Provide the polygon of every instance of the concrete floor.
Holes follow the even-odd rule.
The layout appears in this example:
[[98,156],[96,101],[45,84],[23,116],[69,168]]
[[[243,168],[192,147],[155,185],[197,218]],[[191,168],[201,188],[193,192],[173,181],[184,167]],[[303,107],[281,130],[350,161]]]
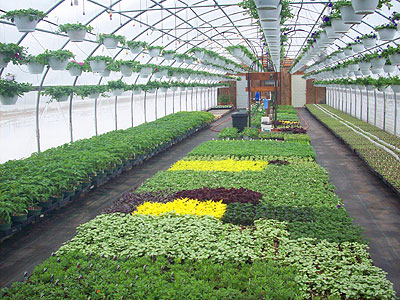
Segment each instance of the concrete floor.
[[365,229],[365,234],[369,240],[370,253],[375,265],[385,270],[388,274],[387,278],[394,284],[394,288],[399,296],[400,294],[400,198],[393,192],[367,168],[365,164],[346,146],[341,142],[327,129],[323,126],[305,109],[300,109],[299,113],[309,125],[308,133],[311,138],[312,144],[316,152],[318,163],[329,171],[331,182],[336,186],[335,193],[344,200],[345,206],[350,215],[355,218],[354,222]]

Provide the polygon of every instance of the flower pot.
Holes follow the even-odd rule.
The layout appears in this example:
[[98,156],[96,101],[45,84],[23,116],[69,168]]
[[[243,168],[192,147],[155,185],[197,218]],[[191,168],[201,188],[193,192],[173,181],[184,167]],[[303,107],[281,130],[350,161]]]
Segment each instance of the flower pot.
[[275,29],[280,27],[280,19],[279,19],[275,21],[259,21],[261,22],[261,26],[263,30],[275,30]]
[[368,39],[363,39],[362,41],[365,48],[371,48],[376,46],[376,38],[366,38]]
[[11,219],[13,223],[21,223],[27,220],[27,214],[25,213],[26,214],[12,215],[11,214]]
[[130,50],[132,54],[139,54],[143,49],[143,47],[141,46],[138,46],[134,47],[130,47]]
[[351,26],[351,24],[345,24],[343,20],[341,19],[332,19],[331,21],[334,32],[339,33],[347,33]]
[[163,53],[162,57],[163,56],[166,60],[172,60],[174,59],[174,55],[176,54],[173,53]]
[[178,87],[174,86],[174,87],[169,88],[174,92],[178,90]]
[[394,72],[395,72],[395,66],[393,65],[384,65],[383,69],[385,73],[390,74]]
[[99,74],[103,77],[109,77],[111,73],[111,71],[106,69],[104,71]]
[[125,65],[121,65],[120,67],[120,71],[123,76],[125,77],[129,77],[131,76],[133,71],[132,68],[132,67]]
[[160,89],[161,94],[162,93],[167,93],[168,92],[168,88],[162,87]]
[[355,76],[361,76],[362,74],[362,73],[359,69],[358,71],[354,71]]
[[345,24],[360,24],[362,20],[363,16],[364,15],[356,14],[352,6],[341,6],[340,9],[342,18]]
[[69,95],[65,95],[60,98],[56,100],[58,101],[56,102],[64,102],[68,101]]
[[113,91],[112,89],[112,94],[115,96],[121,96],[123,94],[124,90],[125,89],[114,89]]
[[387,89],[387,87],[385,86],[381,86],[383,87],[378,87],[378,90],[381,92],[385,92]]
[[398,30],[390,28],[385,28],[377,31],[380,39],[382,41],[390,41],[394,39],[396,31]]
[[368,71],[371,66],[371,62],[359,62],[358,64],[360,68],[361,72],[363,70],[367,70],[368,68]]
[[378,67],[379,68],[372,67],[371,70],[372,74],[376,74],[374,75],[381,74],[383,71],[383,66],[382,68]]
[[133,94],[136,95],[140,95],[142,91],[143,90],[136,89],[138,90],[133,90]]
[[400,93],[400,85],[392,85],[391,87],[394,93],[396,93],[396,94]]
[[104,72],[104,71],[106,67],[106,62],[104,61],[89,61],[90,65],[93,72],[101,73]]
[[389,55],[390,60],[393,65],[400,65],[400,53],[397,53]]
[[352,48],[348,48],[343,50],[346,56],[351,56],[355,53],[354,52]]
[[334,31],[332,26],[326,26],[325,29],[327,36],[329,39],[333,39],[340,38],[340,34],[339,34]]
[[0,223],[0,231],[6,231],[10,229],[11,229],[11,224],[13,223]]
[[203,51],[194,51],[193,53],[195,57],[199,59],[203,59],[205,54],[205,52]]
[[380,0],[351,0],[352,5],[354,10],[356,14],[362,14],[360,15],[370,14],[374,13],[378,5],[379,1]]
[[35,216],[40,215],[41,211],[42,211],[42,207],[38,206],[36,206],[34,207],[28,208],[28,216]]
[[279,19],[282,8],[282,6],[283,5],[279,4],[276,9],[272,9],[270,10],[263,9],[258,11],[259,17],[261,21],[276,21]]
[[7,66],[8,64],[8,63],[4,61],[5,55],[4,55],[0,53],[0,68],[3,68]]
[[104,38],[103,43],[104,46],[108,49],[116,49],[118,45],[118,41],[119,42],[117,39],[110,37],[106,37],[108,38]]
[[163,74],[161,72],[157,72],[153,74],[155,78],[159,79],[163,77]]
[[44,65],[39,63],[33,62],[29,63],[28,62],[27,66],[29,73],[34,74],[42,74],[42,73],[44,69]]
[[352,48],[354,52],[355,53],[359,53],[363,51],[364,49],[364,45],[360,43],[356,43],[358,44],[354,44],[352,47]]
[[348,67],[351,72],[354,72],[359,70],[359,66],[356,62],[356,64],[349,64]]
[[47,201],[42,201],[42,199],[39,203],[42,208],[47,208],[51,207],[52,203],[52,200],[48,199]]
[[141,69],[140,72],[140,76],[141,78],[145,78],[149,77],[152,73],[153,69],[150,67],[145,67]]
[[19,32],[34,32],[36,28],[37,24],[39,20],[30,20],[30,16],[15,16],[14,19],[14,23],[16,26]]
[[51,69],[56,70],[66,70],[67,65],[68,63],[68,59],[61,60],[57,58],[53,57],[50,57],[49,60],[49,64]]
[[84,39],[86,35],[86,31],[85,29],[81,29],[79,30],[69,30],[67,31],[67,35],[68,35],[71,42],[83,42]]
[[80,76],[82,74],[82,70],[80,68],[76,67],[72,67],[68,70],[71,76]]
[[161,49],[155,48],[156,49],[152,49],[147,52],[149,52],[149,56],[152,57],[156,57],[160,55]]
[[386,60],[385,58],[373,58],[375,59],[371,59],[371,67],[374,68],[383,68],[384,64],[385,66]]
[[278,6],[280,2],[280,0],[255,0],[256,7],[260,10],[269,10],[276,9]]
[[2,105],[15,105],[17,101],[18,97],[18,95],[15,95],[11,97],[7,97],[7,96],[0,95],[0,101]]
[[153,89],[149,89],[147,92],[147,93],[154,94],[156,92],[156,88],[151,88]]
[[99,97],[100,93],[98,92],[94,92],[96,93],[92,93],[88,95],[88,98],[95,99],[97,99]]
[[364,69],[362,70],[361,71],[362,75],[365,75],[363,76],[368,75],[371,73],[370,69]]

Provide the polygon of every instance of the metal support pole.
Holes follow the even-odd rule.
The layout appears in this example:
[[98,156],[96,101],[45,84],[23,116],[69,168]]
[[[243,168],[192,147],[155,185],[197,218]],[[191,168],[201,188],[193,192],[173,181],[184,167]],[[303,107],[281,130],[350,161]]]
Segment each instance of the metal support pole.
[[187,96],[188,98],[188,91],[186,87],[186,98],[185,102],[186,102],[185,110],[188,111],[188,105],[187,107],[188,101]]
[[383,130],[385,131],[386,115],[386,94],[387,93],[383,92]]
[[97,116],[97,103],[98,99],[97,96],[94,100],[94,116],[95,134],[97,137],[98,133],[98,129]]
[[377,105],[376,90],[375,88],[374,90],[374,102],[375,100],[374,105],[374,124],[376,127],[376,121]]
[[165,95],[164,104],[164,116],[168,115],[167,114],[167,97],[168,93],[166,91]]
[[158,89],[156,89],[155,98],[154,102],[155,104],[155,120],[157,120],[157,109],[158,103],[157,99],[158,93]]
[[133,91],[131,94],[131,104],[130,102],[131,106],[131,127],[135,126],[134,125],[134,115],[133,117],[134,107],[133,109],[134,100]]
[[195,101],[196,105],[196,111],[198,111],[198,89],[196,89],[196,103]]
[[208,88],[208,99],[207,97],[208,108],[210,108],[210,99],[211,97],[210,96],[211,88]]
[[146,119],[147,121],[146,112],[146,105],[147,91],[145,91],[143,106],[144,108],[144,120],[145,124],[147,122]]
[[367,123],[369,123],[369,91],[367,87],[366,91],[367,95]]
[[248,95],[248,126],[251,127],[251,94],[250,77],[250,68],[248,69],[247,78]]
[[114,107],[115,113],[114,111],[115,115],[115,130],[118,130],[118,126],[117,111],[117,105],[118,101],[117,103],[118,96],[115,96],[115,100]]
[[70,137],[70,141],[72,144],[73,140],[73,132],[72,115],[72,102],[73,94],[70,95],[69,108],[69,123]]
[[362,115],[362,111],[363,113],[362,108],[363,108],[362,104],[363,104],[362,90],[359,86],[360,94],[360,112],[359,114],[360,120],[363,120]]
[[397,93],[394,92],[394,135],[397,135],[397,96],[396,98],[397,94]]
[[175,91],[173,91],[173,99],[172,103],[173,113],[175,113]]
[[342,112],[344,112],[344,92],[342,88],[342,94],[341,92],[342,96],[341,94],[342,98],[341,107]]
[[193,95],[194,87],[191,92],[191,111],[192,111],[196,110],[194,108],[194,103],[193,105],[194,97]]
[[182,111],[182,91],[180,91],[180,102],[179,100],[180,110],[178,111]]

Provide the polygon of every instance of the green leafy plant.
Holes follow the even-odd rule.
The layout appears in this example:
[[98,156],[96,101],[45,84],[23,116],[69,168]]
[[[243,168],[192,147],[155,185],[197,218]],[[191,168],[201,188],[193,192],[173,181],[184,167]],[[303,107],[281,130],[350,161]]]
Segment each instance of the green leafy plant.
[[105,92],[109,90],[109,87],[106,85],[86,85],[82,86],[79,86],[75,87],[74,93],[78,96],[79,96],[83,99],[87,97],[91,94],[98,93],[103,96],[105,96]]
[[55,58],[59,60],[64,60],[75,57],[75,56],[71,51],[67,50],[49,50],[47,48],[43,54],[43,58],[44,57],[47,59],[51,58]]
[[16,95],[20,96],[23,94],[32,90],[32,85],[29,83],[20,83],[15,80],[15,76],[8,73],[5,77],[0,79],[0,95],[7,97],[12,97]]
[[25,64],[32,63],[36,63],[44,65],[48,64],[48,57],[46,54],[42,53],[35,56],[33,55],[28,55],[28,56],[24,58],[23,63]]
[[14,22],[14,18],[17,16],[20,17],[25,16],[29,16],[29,19],[30,21],[39,20],[43,19],[46,15],[47,14],[42,11],[41,11],[34,9],[31,8],[27,9],[22,9],[9,11],[1,17],[2,19],[6,19],[12,21],[10,22]]
[[89,25],[84,25],[80,23],[65,23],[67,24],[63,24],[59,25],[59,31],[62,32],[66,33],[69,31],[85,30],[87,32],[91,32],[93,29],[93,27]]
[[63,97],[72,95],[74,91],[74,87],[70,86],[56,86],[52,87],[48,87],[43,90],[42,95],[50,96],[50,101],[58,101]]
[[227,127],[229,128],[224,128],[217,134],[217,138],[220,139],[235,139],[242,138],[242,134],[240,133],[239,132],[237,128],[233,127]]
[[26,48],[23,47],[13,43],[1,43],[0,41],[0,53],[3,57],[2,58],[4,63],[7,63],[11,61],[15,64],[20,64],[26,57]]
[[130,48],[135,48],[140,46],[144,48],[148,47],[147,46],[147,43],[143,41],[142,41],[130,40],[132,41],[127,41],[127,46]]
[[384,24],[374,27],[374,30],[377,31],[384,29],[395,29],[397,30],[398,26],[397,28],[397,23],[393,22],[389,22],[391,23]]
[[87,72],[91,71],[91,70],[90,66],[88,62],[82,62],[70,61],[69,63],[68,61],[67,68],[65,69],[69,70],[71,68],[77,68],[85,72]]
[[125,37],[121,35],[109,34],[99,34],[98,42],[103,43],[105,38],[112,38],[116,40],[123,45],[125,45],[126,39],[125,41]]
[[158,49],[163,50],[164,47],[162,46],[154,46],[148,45],[146,46],[147,50],[149,50]]
[[121,80],[118,80],[114,81],[108,81],[107,86],[108,84],[109,90],[122,89],[127,90],[128,88],[127,84],[125,83]]

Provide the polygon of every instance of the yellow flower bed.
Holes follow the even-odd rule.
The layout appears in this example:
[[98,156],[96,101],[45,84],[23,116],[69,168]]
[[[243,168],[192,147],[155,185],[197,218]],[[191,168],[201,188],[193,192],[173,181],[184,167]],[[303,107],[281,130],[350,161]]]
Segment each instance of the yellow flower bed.
[[175,163],[169,170],[170,171],[184,170],[207,171],[225,171],[230,172],[253,171],[261,171],[267,166],[268,162],[266,161],[239,160],[226,159],[228,160],[213,160],[209,161],[203,160],[195,160],[191,161],[187,160],[181,160]]
[[136,211],[131,214],[136,215],[134,214],[148,215],[146,214],[157,216],[169,212],[174,212],[181,215],[192,215],[201,216],[205,215],[212,216],[216,218],[221,219],[224,214],[226,210],[227,205],[222,203],[222,200],[218,202],[210,200],[208,201],[200,201],[195,199],[183,198],[181,199],[175,199],[174,201],[166,203],[158,203],[146,202],[138,206]]

